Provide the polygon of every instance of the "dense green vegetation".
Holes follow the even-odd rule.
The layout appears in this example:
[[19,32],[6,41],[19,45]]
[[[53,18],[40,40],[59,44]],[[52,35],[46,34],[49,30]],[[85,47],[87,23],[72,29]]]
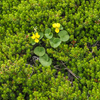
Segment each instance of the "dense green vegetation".
[[[100,42],[100,0],[1,0],[0,3],[0,100],[100,100]],[[69,40],[63,42],[56,48],[52,48],[45,35],[39,42],[34,45],[32,45],[31,41],[31,37],[37,26],[37,32],[42,32],[44,35],[47,28],[51,28],[51,30],[54,30],[52,26],[55,23],[60,23],[63,27],[64,30],[68,32],[69,36]],[[52,64],[49,66],[44,66],[39,62],[39,58],[34,52],[35,47],[39,46],[39,45],[45,48],[46,52],[52,60]],[[57,37],[58,33],[53,32],[54,37]]]

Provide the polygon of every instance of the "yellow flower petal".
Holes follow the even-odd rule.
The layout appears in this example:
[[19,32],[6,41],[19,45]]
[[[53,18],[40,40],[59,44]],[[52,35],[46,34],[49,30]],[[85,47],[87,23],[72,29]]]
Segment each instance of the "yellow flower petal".
[[57,27],[55,30],[56,33],[59,33],[59,29]]
[[60,23],[56,23],[52,24],[53,28],[59,28],[60,27]]
[[31,38],[34,39],[36,38],[34,34],[33,35]]
[[39,38],[40,36],[40,34],[39,36],[37,31],[36,36],[36,38]]
[[60,23],[58,23],[56,25],[58,29],[60,27]]
[[54,27],[52,28],[56,28],[56,23],[55,23],[51,25]]
[[37,43],[40,41],[36,38],[35,41]]

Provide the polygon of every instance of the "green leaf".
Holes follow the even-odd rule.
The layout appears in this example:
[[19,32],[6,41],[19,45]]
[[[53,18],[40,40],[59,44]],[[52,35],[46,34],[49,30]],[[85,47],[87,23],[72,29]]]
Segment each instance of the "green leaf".
[[48,33],[50,34],[45,34],[46,38],[51,39],[53,37],[53,33]]
[[45,31],[45,34],[49,34],[51,31],[50,27],[49,29],[48,27]]
[[38,47],[40,46],[37,47],[34,49],[34,53],[39,56],[43,56],[45,53],[45,48],[43,47]]
[[53,33],[51,33],[51,29],[49,28],[48,28],[45,30],[45,34],[46,38],[51,39],[53,37]]
[[61,41],[59,38],[54,38],[54,37],[50,39],[50,45],[54,48],[58,47],[60,45]]
[[69,36],[67,32],[68,31],[63,30],[58,33],[58,34],[60,38],[61,41],[68,41],[69,40]]
[[43,37],[43,33],[42,32],[38,32],[38,33],[40,36],[39,40]]
[[35,42],[31,42],[32,46],[33,45],[37,44]]
[[39,57],[39,59],[40,63],[44,66],[50,66],[52,62],[51,58],[49,58],[47,54],[42,55],[44,56]]
[[33,46],[34,45],[36,44],[34,40],[32,39],[31,38],[30,42]]
[[63,28],[61,24],[59,29],[62,30],[63,30]]

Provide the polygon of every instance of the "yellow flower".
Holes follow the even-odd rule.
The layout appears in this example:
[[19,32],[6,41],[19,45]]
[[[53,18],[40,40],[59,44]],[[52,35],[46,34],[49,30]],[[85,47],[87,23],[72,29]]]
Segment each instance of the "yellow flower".
[[55,23],[51,25],[54,27],[52,28],[60,28],[60,23]]
[[55,30],[56,33],[59,33],[60,23],[56,23],[52,24],[53,28],[57,28]]
[[34,35],[30,38],[35,39],[35,42],[38,43],[39,42],[38,38],[40,38],[40,35],[38,33],[38,31],[36,34],[32,34]]
[[37,39],[35,39],[35,42],[38,43],[40,41]]
[[40,34],[39,36],[37,31],[36,36],[36,38],[39,38],[40,36]]
[[34,35],[30,38],[35,39],[35,34],[32,34]]
[[54,27],[52,28],[56,28],[56,23],[55,23],[51,25]]
[[60,28],[60,23],[58,23],[56,24],[57,28]]
[[55,30],[56,33],[59,33],[59,29],[57,27]]

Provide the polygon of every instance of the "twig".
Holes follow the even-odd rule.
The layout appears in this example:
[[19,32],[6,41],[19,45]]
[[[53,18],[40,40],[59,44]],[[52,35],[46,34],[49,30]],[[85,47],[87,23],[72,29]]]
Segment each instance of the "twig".
[[60,65],[55,65],[54,67],[55,69],[59,69],[60,68],[56,68]]
[[71,73],[75,78],[79,79],[80,77],[79,78],[69,69],[68,69],[66,65],[61,61],[61,62],[66,68],[64,69],[67,69],[69,73]]
[[96,46],[99,41],[96,41],[95,45],[94,43],[92,47]]
[[33,67],[31,64],[24,64],[28,66],[29,65],[32,67]]

